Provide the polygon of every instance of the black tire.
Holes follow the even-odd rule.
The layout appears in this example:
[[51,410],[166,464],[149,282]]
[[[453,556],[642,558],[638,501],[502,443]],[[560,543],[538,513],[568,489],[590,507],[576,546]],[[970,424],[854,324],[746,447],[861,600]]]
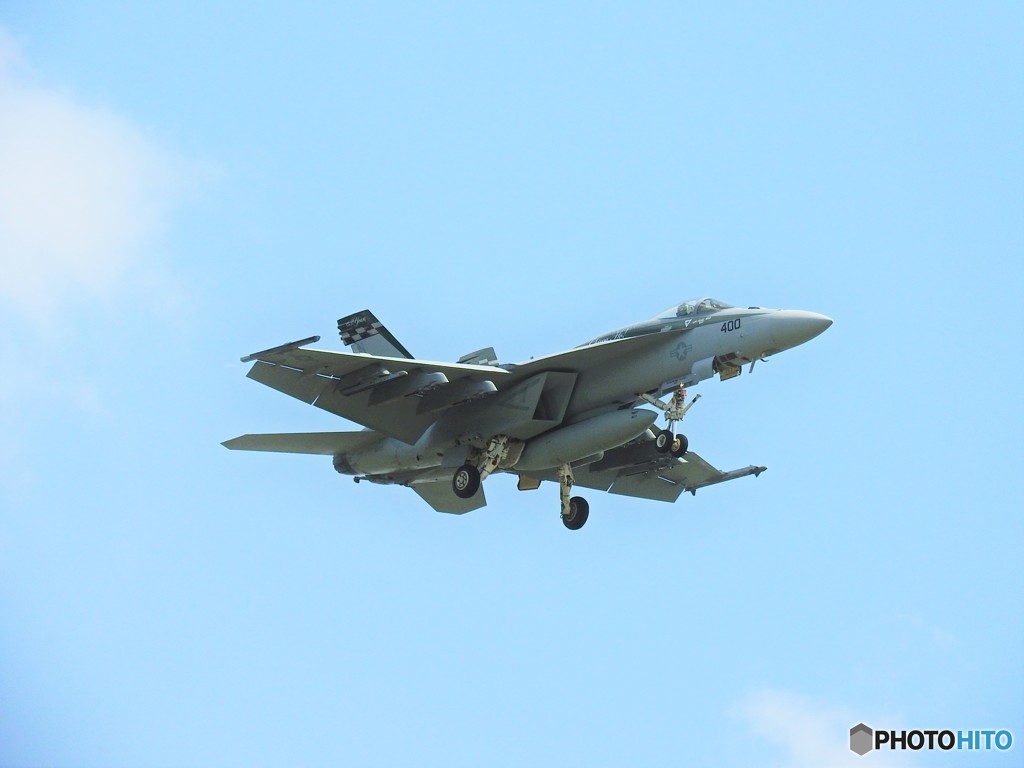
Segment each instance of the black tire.
[[457,470],[453,476],[452,483],[453,492],[459,497],[464,499],[468,499],[474,496],[479,489],[481,482],[480,473],[476,468],[470,465],[464,465]]
[[569,514],[562,517],[563,524],[570,530],[578,530],[586,523],[589,515],[589,503],[582,497],[577,497],[570,498],[569,507]]
[[657,435],[655,442],[655,447],[658,452],[664,453],[669,450],[673,437],[668,431],[664,430]]
[[679,458],[686,454],[688,450],[688,440],[686,436],[682,434],[678,434],[672,442],[670,449],[672,456]]

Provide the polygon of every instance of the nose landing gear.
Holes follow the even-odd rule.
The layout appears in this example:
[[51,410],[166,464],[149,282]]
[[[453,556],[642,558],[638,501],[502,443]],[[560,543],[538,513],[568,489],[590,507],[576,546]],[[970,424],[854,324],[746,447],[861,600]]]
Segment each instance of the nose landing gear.
[[673,457],[680,458],[688,451],[688,440],[685,435],[676,433],[676,423],[682,420],[689,409],[700,399],[701,395],[697,394],[689,403],[685,403],[686,393],[684,388],[680,387],[674,392],[670,401],[666,403],[650,395],[641,395],[642,399],[664,411],[667,422],[667,428],[659,433],[655,440],[655,448],[660,452],[670,452]]

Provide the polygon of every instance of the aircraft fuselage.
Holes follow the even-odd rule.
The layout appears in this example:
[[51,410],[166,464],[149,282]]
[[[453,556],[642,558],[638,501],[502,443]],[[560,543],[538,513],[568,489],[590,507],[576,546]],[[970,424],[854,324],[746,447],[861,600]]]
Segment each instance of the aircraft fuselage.
[[[552,431],[570,429],[573,425],[634,404],[644,395],[658,396],[717,375],[724,380],[740,374],[741,367],[798,345],[822,333],[833,322],[821,314],[796,310],[724,307],[701,313],[654,319],[631,325],[598,337],[580,346],[593,347],[606,363],[578,373],[562,419]],[[407,474],[423,479],[422,471],[434,467],[445,468],[438,477],[450,474],[449,467],[460,465],[473,448],[479,449],[494,436],[485,426],[485,412],[494,410],[491,398],[481,398],[452,410],[414,444],[383,436],[379,442],[335,457],[335,469],[346,474],[358,474],[381,483],[403,482]],[[654,420],[640,416],[614,424],[607,416],[600,426],[587,432],[590,442],[579,443],[593,449],[570,460],[576,461],[601,454],[606,449],[642,435]],[[546,438],[543,432],[523,441],[519,457],[531,455],[530,443]],[[552,355],[551,372],[558,372],[558,355]],[[534,371],[544,359],[532,361]],[[518,460],[504,468],[517,469]],[[528,462],[522,466],[540,468]],[[503,366],[514,372],[516,366]],[[633,343],[619,344],[629,338]]]

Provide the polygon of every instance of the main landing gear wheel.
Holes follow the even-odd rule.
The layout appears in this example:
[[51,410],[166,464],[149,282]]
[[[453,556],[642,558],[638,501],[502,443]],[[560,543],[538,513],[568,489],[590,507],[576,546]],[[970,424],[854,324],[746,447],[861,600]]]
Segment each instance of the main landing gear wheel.
[[577,496],[570,499],[568,514],[562,516],[563,523],[569,530],[577,530],[583,527],[587,520],[589,515],[589,503],[582,497]]
[[682,434],[679,434],[674,436],[670,446],[670,452],[674,457],[679,458],[683,456],[688,450],[688,440],[686,436]]
[[673,436],[668,431],[664,430],[657,435],[655,442],[655,447],[658,452],[665,453],[670,449],[670,443],[672,442]]
[[474,496],[479,489],[481,482],[481,477],[477,468],[467,464],[459,468],[455,473],[452,480],[452,487],[455,494],[459,497],[464,499],[468,499]]

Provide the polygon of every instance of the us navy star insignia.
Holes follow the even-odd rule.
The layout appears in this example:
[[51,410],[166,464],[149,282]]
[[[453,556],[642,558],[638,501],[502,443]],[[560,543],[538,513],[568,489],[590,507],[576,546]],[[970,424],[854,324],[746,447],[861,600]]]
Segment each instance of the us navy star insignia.
[[671,356],[675,358],[681,362],[685,360],[692,349],[692,345],[680,342],[671,353]]

